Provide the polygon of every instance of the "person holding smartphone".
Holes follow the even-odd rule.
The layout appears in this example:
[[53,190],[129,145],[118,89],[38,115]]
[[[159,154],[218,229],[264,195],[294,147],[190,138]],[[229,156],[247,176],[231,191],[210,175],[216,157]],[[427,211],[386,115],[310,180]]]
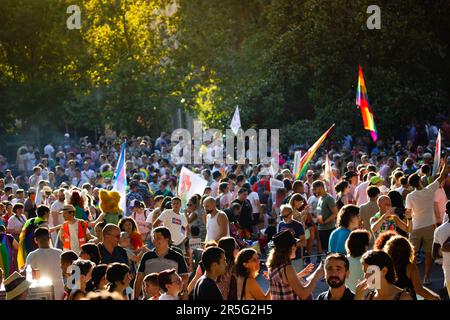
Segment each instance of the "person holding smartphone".
[[376,239],[380,233],[390,230],[394,230],[400,229],[409,234],[412,230],[412,225],[410,217],[406,213],[406,222],[401,219],[395,212],[396,208],[392,207],[391,200],[388,196],[383,195],[378,198],[377,203],[380,211],[373,216],[370,220],[371,229]]

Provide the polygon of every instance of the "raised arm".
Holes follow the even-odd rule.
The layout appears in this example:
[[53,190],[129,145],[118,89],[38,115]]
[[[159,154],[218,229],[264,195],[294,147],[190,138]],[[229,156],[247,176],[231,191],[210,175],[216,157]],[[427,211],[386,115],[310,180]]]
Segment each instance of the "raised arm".
[[316,286],[318,280],[322,277],[323,271],[321,266],[315,271],[312,280],[305,286],[302,285],[293,266],[289,264],[286,268],[286,272],[287,280],[291,287],[294,291],[297,296],[301,299],[305,299],[310,296]]

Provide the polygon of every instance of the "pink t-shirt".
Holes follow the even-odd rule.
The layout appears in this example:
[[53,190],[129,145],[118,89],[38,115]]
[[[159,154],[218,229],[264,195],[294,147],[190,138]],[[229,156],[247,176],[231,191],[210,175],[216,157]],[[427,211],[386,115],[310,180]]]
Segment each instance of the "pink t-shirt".
[[442,223],[444,219],[446,208],[447,197],[445,192],[443,188],[440,188],[436,190],[434,198],[434,202],[437,203],[439,214],[440,219],[436,222]]

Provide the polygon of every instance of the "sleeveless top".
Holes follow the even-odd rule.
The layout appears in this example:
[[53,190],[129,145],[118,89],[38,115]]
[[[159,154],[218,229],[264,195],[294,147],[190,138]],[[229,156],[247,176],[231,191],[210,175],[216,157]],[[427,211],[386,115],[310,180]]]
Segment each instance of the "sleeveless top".
[[241,292],[241,296],[240,294],[239,300],[245,300],[245,291],[248,278],[249,277],[245,277],[242,287]]
[[[408,293],[411,295],[411,293],[408,289],[404,289],[398,293],[394,298],[393,300],[399,300],[403,293],[407,292]],[[367,299],[369,300],[373,300],[374,297],[376,292],[374,291],[370,291],[366,296]]]
[[270,292],[271,300],[300,300],[293,290],[290,285],[283,282],[281,272],[285,272],[284,273],[286,277],[286,271],[285,269],[287,265],[285,264],[281,266],[274,268],[268,268],[269,283],[270,287]]
[[394,284],[398,287],[402,289],[407,289],[415,301],[417,298],[412,281],[407,275],[407,266],[402,267],[404,268],[398,269],[396,267],[397,276],[397,280]]
[[[218,240],[220,233],[220,228],[217,219],[219,215],[219,211],[213,216],[210,215],[208,221],[207,219],[206,228],[207,230],[206,241],[213,240]],[[229,236],[229,228],[227,228],[227,235],[225,236]]]
[[345,205],[343,201],[342,200],[343,196],[341,195],[339,195],[336,201],[336,206],[339,211],[344,205]]

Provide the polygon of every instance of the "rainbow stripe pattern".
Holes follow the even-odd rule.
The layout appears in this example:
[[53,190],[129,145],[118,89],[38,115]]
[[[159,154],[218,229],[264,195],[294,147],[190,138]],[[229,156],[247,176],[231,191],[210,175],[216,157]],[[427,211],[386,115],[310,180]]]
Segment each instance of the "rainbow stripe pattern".
[[34,231],[42,224],[46,222],[40,217],[36,217],[27,220],[23,227],[19,237],[19,244],[17,260],[19,270],[25,266],[27,255],[38,248],[34,240]]
[[361,112],[363,121],[364,129],[370,130],[371,136],[374,143],[378,138],[378,132],[375,123],[372,108],[368,99],[367,90],[361,66],[359,64],[359,70],[357,90],[356,97],[356,104],[359,108]]
[[327,137],[335,125],[334,123],[309,149],[301,158],[299,162],[299,168],[298,173],[296,176],[297,180],[302,178],[306,172],[310,162],[314,155],[317,150]]
[[4,274],[3,276],[5,279],[14,272],[14,253],[12,245],[8,238],[7,234],[5,232],[4,234],[0,234],[0,267],[3,270]]

